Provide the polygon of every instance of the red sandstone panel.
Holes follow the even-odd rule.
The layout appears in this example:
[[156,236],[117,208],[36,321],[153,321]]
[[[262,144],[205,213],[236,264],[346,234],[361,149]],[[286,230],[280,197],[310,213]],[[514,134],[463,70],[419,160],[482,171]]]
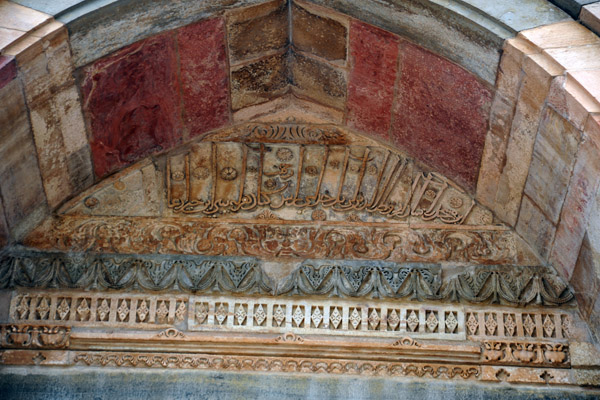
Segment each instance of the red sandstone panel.
[[412,44],[407,44],[402,47],[400,58],[400,77],[397,98],[393,113],[392,139],[400,148],[404,148],[412,155],[443,173],[472,191],[475,187],[486,134],[492,93],[467,71],[446,60]]
[[16,77],[17,73],[16,62],[14,57],[8,56],[4,56],[0,55],[0,90]]
[[84,100],[84,109],[90,124],[92,133],[91,146],[95,172],[101,178],[151,153],[172,147],[181,140],[180,106],[177,76],[177,65],[173,34],[166,33],[140,41],[98,61],[84,69],[82,92]]
[[209,130],[221,127],[229,121],[229,107],[228,68],[225,45],[225,31],[223,19],[210,19],[179,29],[177,35],[180,59],[182,88],[184,107],[184,116],[186,124],[190,131],[190,137],[196,136]]
[[374,134],[383,139],[389,139],[388,134],[391,121],[391,112],[398,65],[398,49],[399,39],[394,35],[369,25],[353,21],[350,28],[350,53],[351,67],[348,91],[347,116],[349,126]]

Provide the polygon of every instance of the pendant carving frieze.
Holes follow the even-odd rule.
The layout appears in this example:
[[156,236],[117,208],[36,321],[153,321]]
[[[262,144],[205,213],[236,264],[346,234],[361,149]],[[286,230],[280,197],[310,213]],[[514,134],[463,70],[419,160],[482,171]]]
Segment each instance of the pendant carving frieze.
[[498,265],[464,267],[454,270],[435,264],[401,264],[386,262],[304,260],[288,274],[273,280],[264,270],[263,261],[254,258],[171,256],[129,256],[123,255],[46,253],[20,250],[0,256],[0,288],[64,288],[154,291],[172,290],[187,293],[224,293],[308,296],[318,295],[348,298],[361,297],[478,303],[498,303],[515,306],[537,305],[556,306],[568,303],[573,299],[573,294],[562,279],[546,267]]

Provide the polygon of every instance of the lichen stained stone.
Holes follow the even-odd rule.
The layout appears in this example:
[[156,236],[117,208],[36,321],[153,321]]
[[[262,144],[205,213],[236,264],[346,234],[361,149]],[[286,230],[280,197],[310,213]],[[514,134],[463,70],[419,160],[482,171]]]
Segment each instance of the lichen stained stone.
[[84,68],[83,73],[82,91],[84,108],[91,128],[91,149],[96,176],[103,177],[151,153],[171,147],[181,140],[180,102],[178,97],[177,66],[174,41],[171,33],[165,33],[133,44]]

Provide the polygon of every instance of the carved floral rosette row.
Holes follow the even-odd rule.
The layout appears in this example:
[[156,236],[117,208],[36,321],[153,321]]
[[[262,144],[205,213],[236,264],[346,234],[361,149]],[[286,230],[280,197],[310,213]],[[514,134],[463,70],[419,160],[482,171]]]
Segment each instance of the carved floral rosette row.
[[117,295],[113,294],[81,292],[76,294],[59,292],[52,293],[38,292],[20,293],[13,297],[10,308],[10,317],[13,322],[39,322],[78,326],[116,326],[155,329],[162,327],[167,327],[184,321],[187,315],[187,309],[188,299],[184,297],[131,295]]
[[470,365],[453,365],[414,363],[395,363],[371,361],[318,359],[306,358],[276,357],[224,356],[172,353],[171,354],[157,353],[94,352],[78,352],[73,359],[73,363],[77,365],[108,367],[174,368],[187,369],[201,369],[239,371],[313,373],[334,374],[363,375],[452,379],[478,379],[481,375],[481,367]]
[[218,257],[175,257],[159,256],[143,258],[126,256],[93,254],[67,255],[60,253],[15,252],[0,257],[0,288],[28,287],[33,288],[58,288],[136,290],[148,291],[171,290],[192,293],[207,293],[218,292],[244,294],[260,293],[274,295],[330,295],[342,297],[373,297],[435,301],[464,301],[474,303],[488,302],[519,306],[534,304],[553,306],[565,304],[573,299],[573,294],[561,279],[545,267],[493,266],[468,267],[455,274],[443,273],[441,267],[435,264],[398,264],[386,262],[306,262],[276,284],[266,275],[258,262],[252,259],[241,259]]
[[562,311],[488,310],[475,310],[460,306],[378,301],[319,299],[304,300],[291,298],[218,296],[147,295],[116,293],[28,291],[14,293],[10,306],[9,317],[12,322],[30,324],[53,324],[88,327],[115,327],[135,329],[162,329],[177,326],[192,331],[255,333],[291,333],[303,335],[339,335],[381,337],[397,337],[406,335],[422,338],[464,340],[468,337],[477,341],[500,338],[512,339],[517,338],[563,342],[570,337],[571,317]]
[[51,349],[68,348],[70,341],[70,327],[63,326],[27,325],[0,324],[0,348],[29,348],[33,349],[40,348],[47,348]]
[[225,254],[245,257],[311,259],[378,260],[396,262],[478,262],[488,264],[516,264],[520,259],[516,243],[519,239],[514,232],[501,229],[435,229],[400,227],[378,227],[300,224],[208,223],[201,220],[173,218],[99,217],[85,218],[62,216],[54,219],[30,234],[25,242],[29,247],[47,250],[132,254],[178,254],[216,256]]

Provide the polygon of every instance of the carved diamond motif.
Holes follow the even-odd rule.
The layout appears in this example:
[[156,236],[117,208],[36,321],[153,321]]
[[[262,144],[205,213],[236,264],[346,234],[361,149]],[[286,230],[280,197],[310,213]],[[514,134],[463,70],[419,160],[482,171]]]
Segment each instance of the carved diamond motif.
[[149,313],[149,309],[148,309],[146,300],[142,300],[142,302],[138,305],[137,310],[138,319],[142,322],[144,322],[146,318]]
[[458,325],[458,322],[453,312],[450,312],[446,317],[445,322],[447,329],[448,333],[453,333]]
[[505,333],[509,336],[514,336],[515,331],[516,327],[516,324],[513,319],[511,314],[509,314],[506,319],[504,323],[504,329]]
[[216,315],[216,319],[219,325],[222,325],[227,316],[227,311],[225,308],[223,303],[220,303],[218,309],[217,307]]
[[311,318],[314,324],[314,326],[318,328],[323,319],[323,315],[319,307],[316,307],[313,312]]
[[258,326],[261,326],[263,322],[264,322],[267,316],[262,305],[263,304],[259,304],[255,310],[254,313],[254,318]]
[[435,312],[430,312],[428,317],[426,321],[426,325],[428,329],[430,332],[434,332],[437,327],[439,322],[437,318],[434,313]]
[[294,311],[292,315],[292,318],[293,320],[296,324],[296,326],[300,326],[300,325],[304,319],[304,314],[302,310],[299,306],[297,306]]
[[477,332],[478,326],[479,325],[477,319],[474,314],[471,313],[468,319],[466,324],[470,334],[473,335]]
[[27,296],[23,296],[20,301],[16,309],[17,313],[18,312],[20,320],[21,319],[25,319],[29,311],[29,304],[28,306]]
[[84,298],[80,303],[76,310],[80,320],[84,321],[87,320],[90,313],[90,309],[86,299]]
[[277,325],[277,326],[281,326],[281,325],[285,319],[285,313],[282,308],[281,305],[278,305],[273,315],[275,321]]
[[330,320],[335,330],[336,329],[337,329],[340,324],[342,320],[342,316],[337,307],[330,313]]
[[388,315],[387,323],[388,321],[388,326],[392,328],[392,330],[395,330],[398,326],[400,322],[400,319],[395,309]]
[[357,308],[354,308],[349,318],[350,321],[355,330],[358,326],[360,324],[362,319],[360,313],[359,313]]
[[552,334],[555,328],[555,324],[554,324],[548,314],[546,316],[543,323],[543,328],[546,335],[546,337],[552,337]]
[[203,302],[198,305],[197,303],[196,308],[196,312],[195,316],[197,324],[202,324],[206,319],[208,315],[208,311]]
[[570,337],[571,333],[571,320],[569,316],[565,316],[562,321],[562,323],[563,337],[568,338]]
[[493,315],[494,314],[489,314],[485,322],[486,329],[487,331],[487,335],[491,335],[490,336],[494,335],[498,325]]
[[407,319],[407,327],[408,325],[410,331],[413,332],[415,331],[419,324],[419,320],[414,310],[412,310],[411,313]]
[[44,297],[42,299],[36,308],[36,310],[41,320],[46,319],[50,309],[48,301],[48,299]]
[[157,319],[159,323],[163,324],[167,322],[167,318],[169,311],[164,300],[160,302],[159,306],[156,311]]
[[235,317],[237,321],[238,325],[242,325],[245,320],[247,316],[247,313],[245,309],[242,304],[239,304],[234,314]]
[[109,307],[107,299],[103,299],[100,306],[97,310],[99,319],[101,321],[105,321],[110,311],[110,307]]
[[64,300],[64,297],[62,301],[57,308],[57,311],[59,316],[61,320],[63,320],[67,317],[70,310],[70,308],[65,298]]
[[379,324],[380,320],[380,318],[378,313],[376,309],[373,309],[368,318],[368,322],[371,329],[374,330],[376,329]]
[[127,304],[126,300],[123,299],[118,309],[117,308],[117,313],[120,320],[120,321],[124,321],[127,317],[129,314],[130,309]]
[[184,302],[182,300],[179,305],[175,313],[177,323],[178,322],[180,322],[184,320],[186,311],[186,306]]
[[533,333],[535,328],[535,324],[529,314],[527,314],[523,322],[523,326],[528,337],[529,336],[533,336]]

